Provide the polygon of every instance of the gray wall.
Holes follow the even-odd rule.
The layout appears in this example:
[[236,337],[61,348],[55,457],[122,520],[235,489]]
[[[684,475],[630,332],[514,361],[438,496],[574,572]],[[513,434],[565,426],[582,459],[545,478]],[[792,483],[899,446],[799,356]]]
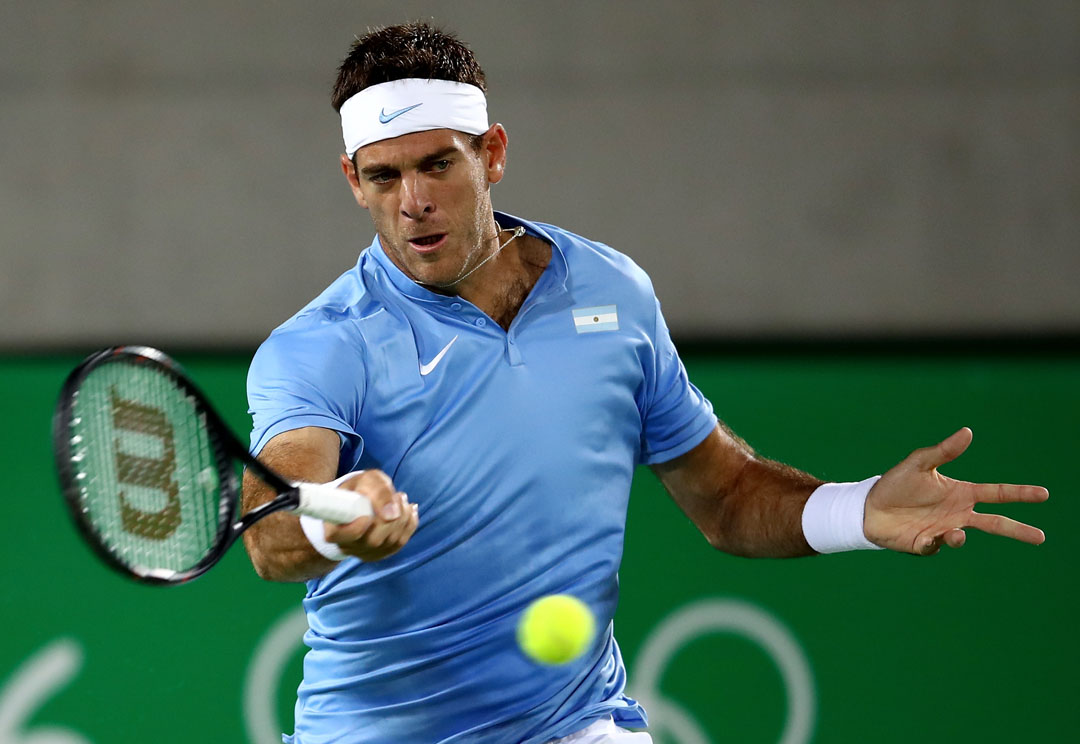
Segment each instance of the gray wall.
[[3,5],[0,18],[0,345],[10,348],[131,341],[170,345],[255,343],[348,266],[373,235],[366,214],[354,205],[335,162],[342,143],[327,91],[351,37],[371,25],[431,16],[469,41],[489,75],[491,117],[506,124],[512,141],[508,178],[496,188],[496,207],[565,226],[627,251],[652,274],[675,333],[709,336],[1080,331],[1080,2],[986,0],[695,2],[185,2],[40,0]]

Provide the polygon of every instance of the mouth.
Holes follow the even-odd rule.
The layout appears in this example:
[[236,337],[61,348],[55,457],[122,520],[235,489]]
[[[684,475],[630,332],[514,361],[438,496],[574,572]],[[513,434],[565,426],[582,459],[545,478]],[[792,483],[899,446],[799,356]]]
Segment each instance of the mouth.
[[408,242],[417,253],[424,254],[433,252],[442,246],[447,237],[447,233],[436,233],[422,236],[420,236],[408,239]]

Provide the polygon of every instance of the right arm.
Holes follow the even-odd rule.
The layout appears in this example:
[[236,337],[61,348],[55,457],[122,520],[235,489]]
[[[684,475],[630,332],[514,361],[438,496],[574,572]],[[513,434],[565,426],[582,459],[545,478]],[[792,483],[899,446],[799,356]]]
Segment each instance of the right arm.
[[[326,525],[326,539],[339,545],[345,553],[369,562],[379,560],[395,553],[407,542],[417,527],[417,512],[404,495],[395,491],[389,477],[377,470],[368,470],[340,484],[339,488],[357,491],[371,500],[375,516],[357,519],[347,525]],[[324,575],[336,565],[313,548],[301,528],[299,517],[286,512],[277,512],[266,517],[243,534],[246,549],[259,576],[270,581],[301,582]],[[339,462],[339,435],[334,431],[319,427],[306,427],[278,434],[265,445],[258,459],[289,481],[323,483],[335,479]],[[245,513],[275,498],[276,492],[248,471],[244,471],[242,507]]]

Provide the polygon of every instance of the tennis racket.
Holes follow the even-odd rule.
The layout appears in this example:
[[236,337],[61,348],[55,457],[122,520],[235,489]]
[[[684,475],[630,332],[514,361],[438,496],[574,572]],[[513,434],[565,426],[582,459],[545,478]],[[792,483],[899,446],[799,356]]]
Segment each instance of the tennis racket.
[[[243,531],[271,513],[286,510],[341,524],[372,513],[370,502],[360,494],[315,484],[291,484],[252,457],[176,363],[160,350],[141,346],[119,346],[95,352],[75,368],[64,383],[53,419],[54,455],[65,501],[81,535],[107,565],[138,581],[157,585],[183,583],[199,576],[216,564]],[[279,494],[272,500],[237,518],[240,489],[239,465],[247,468]]]

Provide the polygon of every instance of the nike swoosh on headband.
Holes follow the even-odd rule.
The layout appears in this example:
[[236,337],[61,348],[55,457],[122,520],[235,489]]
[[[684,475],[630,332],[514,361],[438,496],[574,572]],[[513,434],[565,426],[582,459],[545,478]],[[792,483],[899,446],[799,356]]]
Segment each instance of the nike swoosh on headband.
[[403,108],[386,115],[384,107],[379,114],[379,120],[381,124],[386,124],[405,113],[414,109],[422,105],[422,102]]
[[426,376],[433,371],[451,347],[456,341],[458,337],[456,334],[455,336],[431,361],[427,364],[420,363],[420,373],[422,376]]

